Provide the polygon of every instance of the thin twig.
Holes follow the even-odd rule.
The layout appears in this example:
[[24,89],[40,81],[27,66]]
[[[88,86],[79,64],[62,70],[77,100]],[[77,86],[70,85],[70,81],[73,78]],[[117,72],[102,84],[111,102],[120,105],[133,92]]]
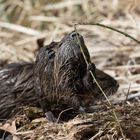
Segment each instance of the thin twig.
[[112,123],[108,122],[107,123],[103,129],[99,131],[99,132],[89,139],[90,140],[94,140],[98,138],[104,133],[105,133],[105,132],[110,125]]
[[78,23],[75,25],[91,25],[98,26],[112,30],[121,34],[131,39],[140,45],[140,41],[135,38],[132,36],[124,32],[114,28],[113,27],[102,24],[98,23]]
[[128,102],[128,97],[130,93],[130,90],[131,84],[129,84],[128,92],[127,92],[125,101],[124,102],[124,109],[126,105],[127,100]]
[[[124,102],[126,99],[126,97],[121,97],[119,98],[116,100],[117,99],[113,100],[113,104],[118,104]],[[134,94],[132,94],[127,97],[127,100],[131,100],[137,97],[140,97],[140,92]]]
[[[92,72],[91,70],[90,72],[92,77],[95,82],[102,93],[106,99],[110,107],[112,108],[112,105],[105,93],[102,89],[98,82],[97,81],[93,73]],[[125,137],[123,133],[123,131],[121,125],[122,124],[120,124],[118,119],[114,108],[113,107],[112,112],[117,124],[118,124],[121,134],[123,139],[125,139]],[[85,55],[81,44],[79,39],[78,34],[76,27],[76,23],[74,26],[75,31],[77,35],[77,39],[80,46],[80,51],[81,49],[82,54],[87,65],[88,66],[89,65],[87,59]]]
[[[125,101],[124,102],[124,106],[123,104],[124,108],[124,116],[125,120],[127,119],[126,106],[127,100],[128,102],[128,97],[130,92],[130,88],[131,84],[129,84],[128,92],[127,92]],[[125,122],[125,126],[127,121],[125,121],[123,121]]]
[[100,137],[104,132],[105,131],[100,130],[102,131],[100,131],[92,137],[88,140],[94,140]]
[[55,9],[61,9],[66,7],[70,7],[70,6],[82,4],[82,1],[80,0],[68,0],[66,1],[61,2],[54,4],[48,4],[42,9],[47,10],[55,10],[53,9],[57,10]]
[[69,108],[67,109],[66,109],[60,112],[56,122],[58,123],[60,119],[60,118],[64,112],[68,111],[73,109],[74,108]]
[[31,130],[28,131],[20,132],[15,133],[15,135],[22,135],[33,134],[35,132]]

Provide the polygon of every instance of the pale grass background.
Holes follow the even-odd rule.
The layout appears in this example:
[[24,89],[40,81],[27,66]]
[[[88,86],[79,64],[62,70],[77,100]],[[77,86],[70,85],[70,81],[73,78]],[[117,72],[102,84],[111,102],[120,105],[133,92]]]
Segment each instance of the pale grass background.
[[[39,0],[33,1],[35,0],[0,0],[0,59],[6,59],[8,63],[13,62],[34,61],[35,57],[35,53],[37,48],[36,41],[37,38],[46,37],[46,44],[51,42],[53,40],[58,41],[67,33],[68,33],[75,29],[73,28],[74,23],[80,23],[85,22],[92,23],[97,22],[114,27],[131,35],[137,39],[140,39],[140,0],[73,0],[57,0],[51,1]],[[116,78],[120,83],[120,89],[119,93],[127,93],[128,88],[131,83],[130,91],[136,93],[140,91],[140,73],[139,75],[140,67],[140,49],[138,44],[122,35],[107,29],[100,27],[89,25],[82,25],[77,27],[78,31],[84,36],[86,44],[90,52],[92,59],[95,63],[97,67],[105,71]]]
[[[8,63],[15,62],[29,62],[34,61],[35,57],[35,53],[37,48],[36,41],[37,38],[46,37],[46,45],[53,40],[57,41],[61,39],[65,34],[70,32],[74,30],[73,25],[78,22],[80,23],[85,22],[91,23],[96,22],[111,26],[127,33],[133,36],[140,41],[140,0],[0,0],[0,60],[7,60]],[[104,28],[88,25],[89,26],[82,25],[77,27],[78,31],[84,36],[86,44],[90,52],[93,61],[97,67],[105,71],[116,78],[120,84],[120,88],[118,92],[121,94],[115,94],[115,100],[118,95],[125,96],[127,93],[130,85],[130,94],[136,94],[140,92],[140,45],[129,39],[117,33]],[[18,135],[22,134],[24,138],[40,139],[44,139],[44,137],[50,139],[59,139],[63,140],[71,139],[75,134],[79,134],[82,128],[74,127],[74,124],[80,122],[86,118],[78,117],[77,118],[67,123],[61,124],[41,123],[44,120],[38,119],[33,121],[39,121],[39,126],[34,130],[29,130],[30,124],[21,128],[15,133]],[[91,119],[95,115],[95,119],[97,114],[96,113],[87,115],[86,117]],[[115,129],[111,128],[110,133],[111,131],[115,134]]]

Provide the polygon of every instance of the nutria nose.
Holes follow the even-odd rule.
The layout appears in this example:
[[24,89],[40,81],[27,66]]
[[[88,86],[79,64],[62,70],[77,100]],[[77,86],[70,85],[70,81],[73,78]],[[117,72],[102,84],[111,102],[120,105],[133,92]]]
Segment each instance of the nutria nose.
[[74,39],[75,37],[80,36],[79,34],[74,31],[70,34],[70,38]]

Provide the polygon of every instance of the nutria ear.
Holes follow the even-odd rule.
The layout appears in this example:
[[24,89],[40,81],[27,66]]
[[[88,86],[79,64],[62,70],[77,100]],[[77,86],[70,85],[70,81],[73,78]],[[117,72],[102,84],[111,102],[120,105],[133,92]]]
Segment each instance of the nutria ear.
[[38,49],[44,46],[45,38],[41,38],[37,39],[37,41]]
[[2,67],[8,63],[8,60],[6,59],[4,60],[0,60],[0,67]]

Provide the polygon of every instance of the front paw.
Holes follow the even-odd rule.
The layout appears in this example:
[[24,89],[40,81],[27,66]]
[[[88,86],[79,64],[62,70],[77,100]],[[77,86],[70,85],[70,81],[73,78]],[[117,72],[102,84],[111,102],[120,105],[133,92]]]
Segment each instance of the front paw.
[[45,113],[46,119],[50,122],[56,122],[57,119],[56,119],[51,111],[49,111]]
[[84,114],[85,112],[85,108],[81,106],[80,106],[78,111],[80,112],[78,113]]

